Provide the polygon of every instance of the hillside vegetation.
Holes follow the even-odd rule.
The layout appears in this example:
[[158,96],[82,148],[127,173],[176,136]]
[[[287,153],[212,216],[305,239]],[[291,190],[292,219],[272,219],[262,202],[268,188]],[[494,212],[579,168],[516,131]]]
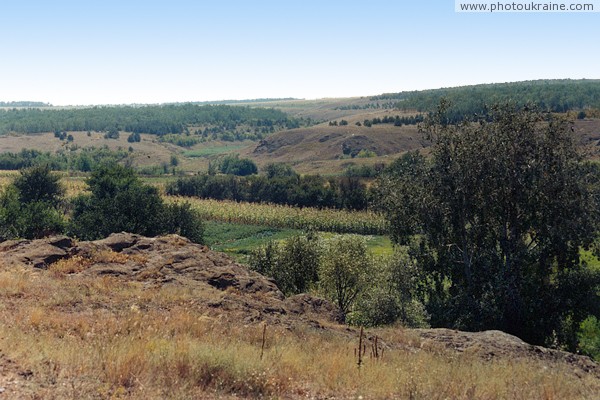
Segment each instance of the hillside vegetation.
[[[135,133],[146,133],[160,135],[189,133],[189,128],[196,127],[201,130],[195,133],[206,136],[227,133],[245,135],[247,127],[254,134],[266,134],[280,129],[298,127],[300,122],[275,109],[240,107],[221,105],[205,105],[181,104],[183,105],[102,107],[63,109],[40,109],[36,108],[10,109],[0,112],[0,134],[12,132],[17,133],[36,133],[62,131],[107,131],[114,130]],[[244,131],[238,130],[243,126]]]
[[600,80],[541,80],[507,83],[487,84],[409,92],[392,93],[371,97],[371,100],[386,100],[395,101],[394,106],[402,109],[424,111],[434,111],[443,97],[452,104],[450,117],[455,121],[477,114],[485,114],[489,105],[510,101],[522,106],[527,104],[537,106],[544,110],[561,113],[576,110],[584,110],[590,108],[600,109]]

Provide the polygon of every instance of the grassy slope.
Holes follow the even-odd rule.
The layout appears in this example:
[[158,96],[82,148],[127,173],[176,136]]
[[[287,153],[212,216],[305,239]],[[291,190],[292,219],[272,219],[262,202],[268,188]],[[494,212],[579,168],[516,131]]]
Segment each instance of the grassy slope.
[[241,324],[237,321],[205,316],[203,304],[214,301],[218,291],[186,288],[167,285],[148,286],[141,282],[126,281],[106,276],[66,275],[53,266],[49,271],[2,267],[0,273],[0,386],[4,387],[7,398],[149,399],[220,398],[358,398],[379,399],[403,398],[452,399],[508,399],[553,398],[568,399],[593,398],[600,388],[598,379],[590,375],[579,376],[567,367],[523,359],[486,361],[472,354],[450,352],[432,344],[424,344],[411,332],[396,328],[369,331],[369,335],[377,334],[386,346],[382,359],[369,358],[368,351],[361,369],[356,364],[357,332],[352,330],[336,331],[336,327],[324,325],[318,330],[302,324],[285,327],[268,325],[263,349],[263,324]]

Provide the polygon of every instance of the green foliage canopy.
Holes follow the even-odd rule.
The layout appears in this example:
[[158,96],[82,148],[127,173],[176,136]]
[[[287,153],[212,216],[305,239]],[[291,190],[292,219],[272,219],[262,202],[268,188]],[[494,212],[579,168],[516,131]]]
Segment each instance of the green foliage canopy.
[[38,166],[23,170],[4,191],[0,196],[0,240],[19,238],[35,239],[48,235],[62,232],[65,224],[64,219],[63,200],[64,190],[59,181],[60,177],[52,173],[48,165]]
[[[598,181],[580,161],[567,122],[553,116],[508,104],[492,108],[491,121],[453,125],[443,104],[424,129],[433,144],[431,158],[426,159],[417,154],[407,154],[392,165],[379,181],[380,207],[387,215],[392,227],[392,237],[397,243],[412,244],[412,253],[430,285],[426,298],[433,325],[470,330],[500,329],[534,343],[543,343],[556,331],[564,344],[571,345],[570,337],[598,299],[595,289],[599,274],[589,274],[579,260],[580,247],[589,245],[595,234],[597,223],[596,189],[589,183]],[[586,275],[586,285],[577,289],[571,284]]]
[[190,241],[202,242],[203,229],[199,216],[186,204],[165,206],[157,189],[142,182],[131,168],[115,165],[110,167],[104,166],[93,172],[87,181],[91,193],[78,196],[73,202],[73,212],[70,229],[72,233],[83,239],[91,240],[105,237],[112,233],[124,231],[149,236],[154,236],[166,233],[178,233],[189,236]]

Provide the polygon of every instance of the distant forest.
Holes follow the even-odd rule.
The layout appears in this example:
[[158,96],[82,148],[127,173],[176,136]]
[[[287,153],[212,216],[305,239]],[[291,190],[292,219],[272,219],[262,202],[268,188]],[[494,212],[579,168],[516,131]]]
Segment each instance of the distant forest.
[[487,115],[487,105],[511,101],[520,106],[528,104],[534,105],[545,111],[558,112],[577,111],[589,108],[600,108],[600,80],[538,80],[510,83],[486,84],[451,88],[383,94],[369,98],[373,101],[394,101],[397,108],[405,110],[416,110],[420,112],[429,112],[436,109],[443,97],[449,100],[451,105],[450,116],[454,122],[477,115]]
[[134,133],[144,133],[160,135],[190,133],[190,129],[197,128],[211,134],[215,139],[221,134],[227,134],[236,140],[255,139],[277,130],[295,128],[299,127],[301,121],[290,117],[282,111],[269,108],[254,108],[238,106],[181,104],[183,105],[99,107],[80,109],[67,109],[45,110],[33,108],[21,109],[10,109],[0,112],[0,135],[11,132],[22,133],[35,133],[69,131],[103,131],[116,130]]
[[16,101],[8,102],[0,101],[0,107],[51,107],[51,104],[42,102],[28,101]]

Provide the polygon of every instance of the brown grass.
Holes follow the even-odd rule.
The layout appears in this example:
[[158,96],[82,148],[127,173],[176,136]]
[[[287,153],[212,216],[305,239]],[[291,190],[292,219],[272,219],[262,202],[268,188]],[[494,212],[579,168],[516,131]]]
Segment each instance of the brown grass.
[[[504,361],[486,362],[474,356],[449,353],[440,348],[420,349],[418,338],[408,330],[386,329],[375,331],[389,346],[381,359],[371,358],[367,352],[361,368],[357,368],[355,353],[359,335],[315,330],[300,324],[290,327],[269,326],[263,340],[263,324],[244,325],[225,316],[209,317],[203,304],[219,293],[173,286],[149,287],[139,282],[128,282],[110,277],[94,278],[70,272],[87,265],[87,261],[80,259],[72,265],[56,263],[52,272],[3,268],[0,272],[0,347],[2,353],[15,360],[23,371],[32,371],[32,376],[22,390],[30,390],[43,398],[226,398],[230,397],[303,398],[352,398],[379,399],[402,398],[453,399],[554,399],[593,398],[600,388],[598,380],[590,376],[578,378],[566,368],[525,361]],[[69,271],[68,279],[54,270]]]

